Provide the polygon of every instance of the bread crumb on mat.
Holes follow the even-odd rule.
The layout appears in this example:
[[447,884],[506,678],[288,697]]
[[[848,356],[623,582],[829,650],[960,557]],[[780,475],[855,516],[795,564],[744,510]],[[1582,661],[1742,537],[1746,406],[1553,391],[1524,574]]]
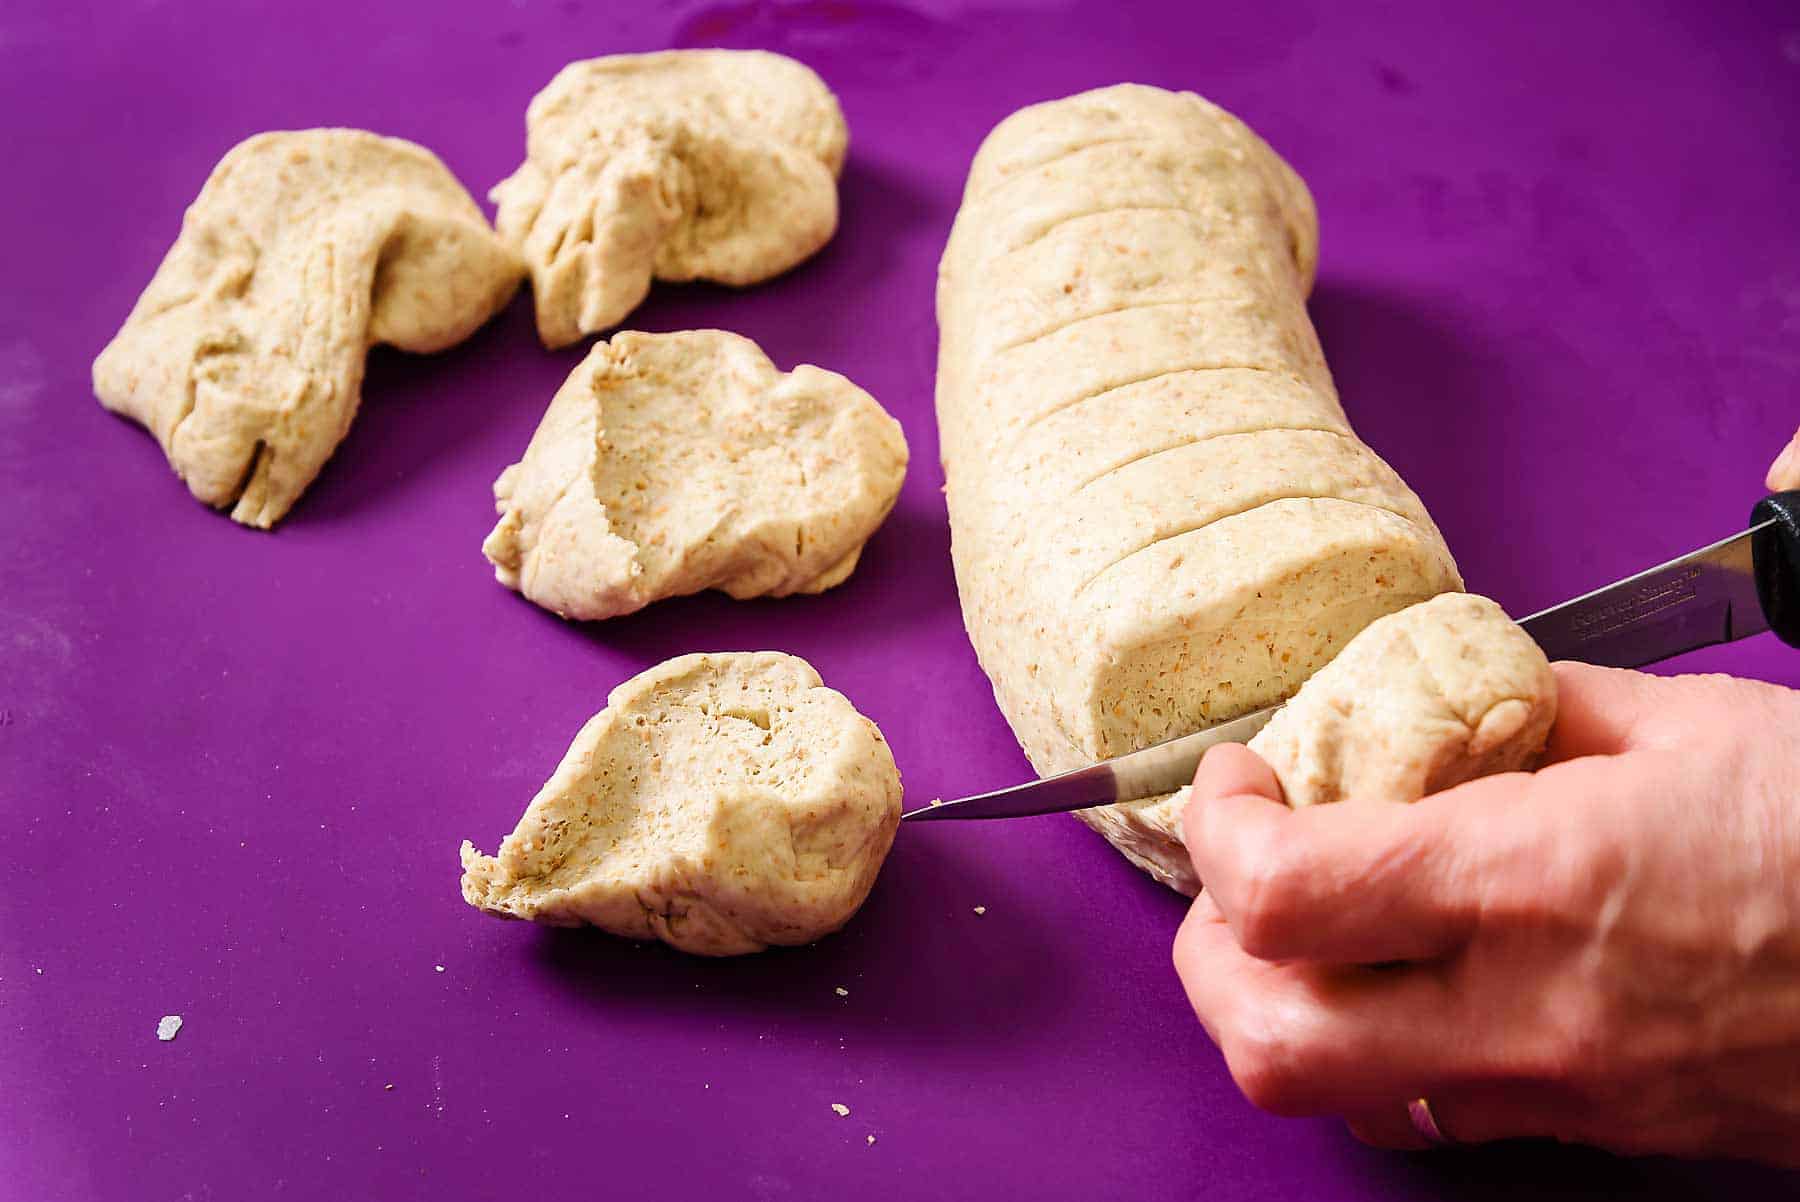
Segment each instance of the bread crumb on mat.
[[834,1102],[830,1104],[833,1111],[840,1117],[848,1117],[850,1114],[850,1108],[846,1105]]
[[164,1042],[173,1041],[183,1025],[183,1018],[179,1015],[165,1015],[159,1019],[156,1030],[158,1040]]

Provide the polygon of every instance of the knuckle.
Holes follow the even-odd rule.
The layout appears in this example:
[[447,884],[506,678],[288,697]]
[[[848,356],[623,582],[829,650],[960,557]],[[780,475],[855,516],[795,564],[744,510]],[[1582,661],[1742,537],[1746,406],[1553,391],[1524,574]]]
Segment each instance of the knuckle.
[[1614,1074],[1617,1067],[1611,1038],[1612,1016],[1604,1003],[1588,993],[1570,993],[1549,1000],[1545,1008],[1546,1017],[1534,1072],[1542,1078],[1589,1095],[1597,1093]]
[[1233,1077],[1243,1095],[1255,1106],[1270,1113],[1285,1115],[1293,1113],[1293,1083],[1277,1062],[1259,1053],[1248,1053],[1232,1060],[1230,1064]]
[[[1631,876],[1629,854],[1608,814],[1586,812],[1584,807],[1547,808],[1552,820],[1504,830],[1505,838],[1490,842],[1488,882],[1483,891],[1483,919],[1511,931],[1560,938],[1585,932]],[[1603,787],[1598,781],[1572,780],[1586,792]]]
[[1274,847],[1261,848],[1256,859],[1243,875],[1237,912],[1232,923],[1240,944],[1248,954],[1262,958],[1279,955],[1291,929],[1299,896],[1303,870],[1295,853]]
[[1198,971],[1202,966],[1203,955],[1197,945],[1199,937],[1196,923],[1190,918],[1181,925],[1172,944],[1171,957],[1174,969],[1179,977],[1184,978],[1192,971]]
[[1314,1076],[1310,1069],[1312,1058],[1303,1029],[1291,1019],[1283,1021],[1266,1017],[1239,1029],[1226,1042],[1226,1059],[1233,1077],[1243,1095],[1258,1108],[1277,1115],[1296,1116],[1310,1113],[1311,1084]]

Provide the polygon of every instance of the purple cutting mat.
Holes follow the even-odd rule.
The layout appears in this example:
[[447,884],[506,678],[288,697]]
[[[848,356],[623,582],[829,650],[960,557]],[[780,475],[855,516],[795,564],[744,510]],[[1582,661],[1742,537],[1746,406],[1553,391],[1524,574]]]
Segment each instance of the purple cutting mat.
[[[641,667],[686,650],[777,647],[804,655],[883,727],[915,800],[1009,783],[1026,773],[958,623],[932,417],[934,268],[977,140],[1017,106],[1124,79],[1199,90],[1251,121],[1311,182],[1323,219],[1323,270],[1312,308],[1353,420],[1426,499],[1474,587],[1522,613],[1740,527],[1771,456],[1800,418],[1800,262],[1791,207],[1800,190],[1800,11],[1783,4],[1506,6],[1449,15],[1438,6],[888,3],[304,3],[263,14],[215,0],[111,9],[15,0],[0,15],[5,290],[0,296],[0,835],[10,859],[0,891],[0,1193],[8,1199],[810,1197],[1312,1199],[1793,1193],[1800,1179],[1735,1165],[1619,1162],[1593,1152],[1523,1147],[1414,1158],[1362,1149],[1333,1122],[1275,1120],[1243,1103],[1183,1002],[1167,954],[1183,906],[1067,817],[905,830],[871,900],[847,931],[814,947],[726,962],[482,918],[457,896],[459,839],[492,849],[609,688]],[[432,359],[376,352],[351,436],[277,533],[246,531],[190,501],[151,439],[93,402],[88,366],[151,275],[211,164],[238,139],[263,129],[344,123],[408,137],[435,149],[477,194],[517,165],[527,99],[572,57],[705,44],[776,49],[810,62],[840,94],[853,132],[840,235],[813,263],[759,290],[660,287],[631,323],[653,331],[723,325],[757,339],[780,365],[820,362],[863,384],[905,423],[915,460],[902,500],[850,583],[821,597],[745,604],[705,596],[596,626],[563,624],[494,584],[480,555],[494,475],[522,449],[553,390],[583,352],[539,349],[525,296],[464,346]],[[1673,664],[1800,684],[1800,658],[1766,637]],[[154,1037],[167,1013],[187,1020],[174,1043]]]

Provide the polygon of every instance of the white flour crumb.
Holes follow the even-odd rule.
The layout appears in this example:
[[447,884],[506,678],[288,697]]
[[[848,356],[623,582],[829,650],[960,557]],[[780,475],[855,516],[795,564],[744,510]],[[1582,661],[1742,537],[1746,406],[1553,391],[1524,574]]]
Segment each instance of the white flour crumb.
[[437,973],[442,973],[446,971],[445,966],[439,964],[434,966],[434,971]]
[[849,992],[847,988],[840,986],[835,988],[834,992],[840,997],[849,997]]
[[987,908],[984,906],[974,906],[972,912],[978,916],[985,914]]
[[383,1085],[384,1091],[392,1091],[395,1087],[393,1083],[387,1083]]
[[165,1015],[159,1019],[156,1030],[158,1040],[164,1042],[173,1041],[183,1025],[183,1018],[179,1015]]
[[850,1108],[846,1105],[834,1102],[830,1104],[833,1111],[840,1117],[848,1117],[850,1114]]
[[867,1144],[872,1147],[876,1142],[876,1136],[873,1134],[869,1134],[866,1138]]

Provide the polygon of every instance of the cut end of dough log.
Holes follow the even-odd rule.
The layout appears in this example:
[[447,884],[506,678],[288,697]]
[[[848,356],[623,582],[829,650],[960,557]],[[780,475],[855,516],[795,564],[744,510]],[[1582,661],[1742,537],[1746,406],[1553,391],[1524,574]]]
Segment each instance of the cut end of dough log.
[[566,618],[599,619],[630,613],[660,598],[718,588],[736,598],[820,592],[847,579],[864,545],[895,503],[909,457],[900,427],[869,395],[841,376],[806,365],[784,374],[748,339],[718,330],[668,334],[621,333],[595,348],[558,391],[520,463],[508,467],[494,484],[499,521],[482,547],[501,583]]
[[1556,685],[1550,666],[1539,646],[1490,599],[1466,593],[1448,593],[1373,622],[1301,690],[1249,744],[1274,767],[1289,806],[1298,807],[1347,801],[1410,802],[1477,777],[1529,767],[1540,757],[1556,714]]
[[891,753],[876,727],[799,658],[774,652],[685,655],[646,671],[612,691],[605,709],[588,722],[495,857],[462,844],[462,892],[468,903],[494,915],[558,926],[591,925],[629,939],[657,939],[694,954],[724,956],[810,942],[843,926],[866,898],[896,832],[901,811],[901,783]]
[[[1290,807],[1340,803],[1407,803],[1483,776],[1533,767],[1541,755],[1557,712],[1555,676],[1539,646],[1490,599],[1465,593],[1447,593],[1373,621],[1346,645],[1341,653],[1309,680],[1248,746],[1271,764]],[[1109,835],[1134,862],[1177,890],[1193,896],[1200,886],[1182,842],[1181,816],[1190,792],[1184,788],[1173,795],[1111,809]]]
[[345,436],[358,408],[366,351],[378,342],[421,353],[442,350],[464,339],[507,302],[523,277],[523,264],[493,233],[475,202],[433,154],[410,142],[346,128],[260,134],[236,146],[220,161],[186,214],[181,233],[118,334],[94,363],[94,388],[103,406],[148,427],[193,495],[247,525],[268,529],[285,516]]

